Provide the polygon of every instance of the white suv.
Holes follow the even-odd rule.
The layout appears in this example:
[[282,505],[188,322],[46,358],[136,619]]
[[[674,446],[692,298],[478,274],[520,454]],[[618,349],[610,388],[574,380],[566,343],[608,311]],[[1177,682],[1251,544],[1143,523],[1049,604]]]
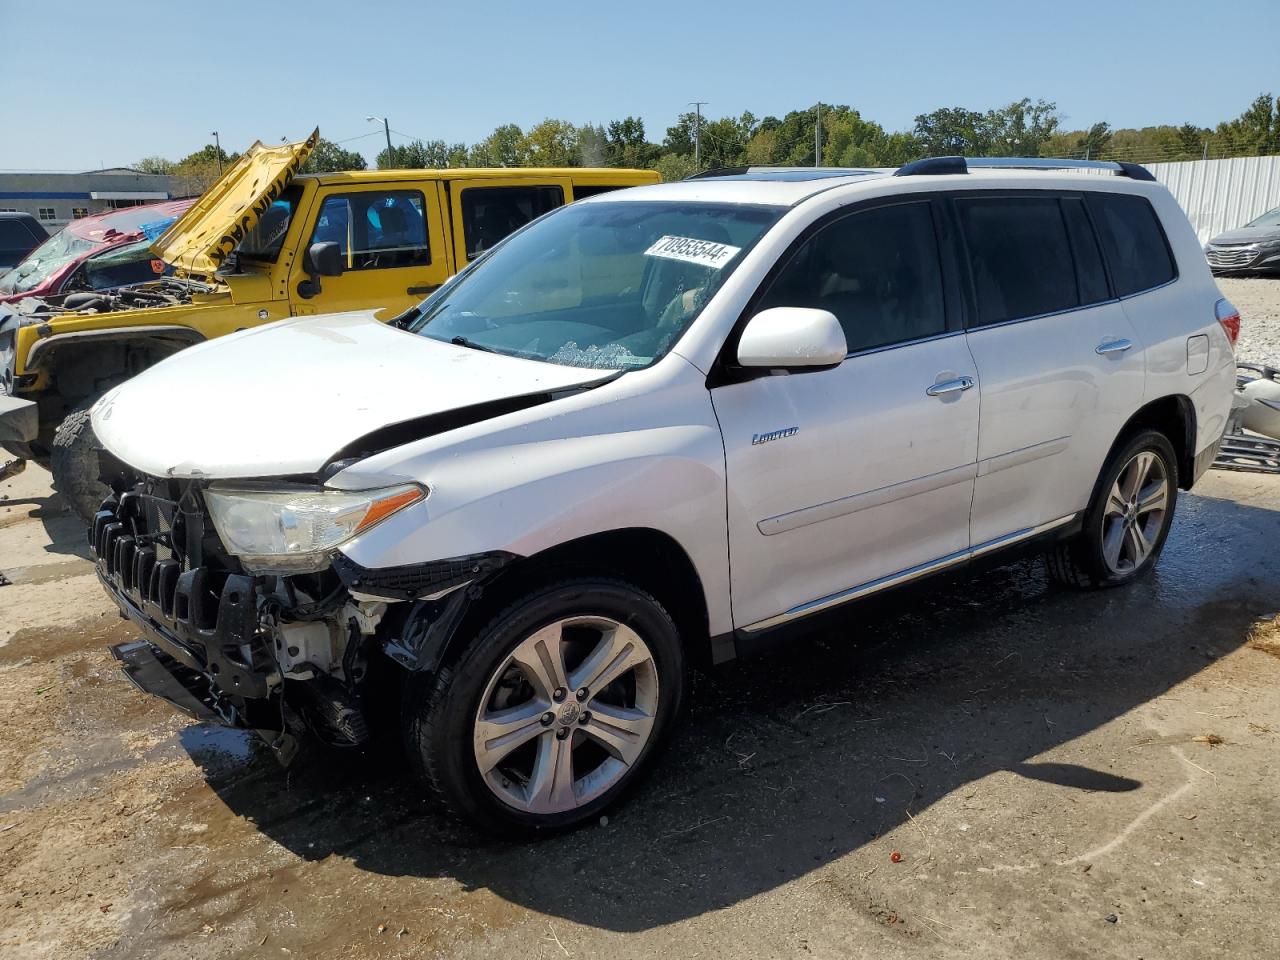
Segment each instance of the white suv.
[[106,395],[91,417],[114,490],[90,533],[102,582],[147,638],[115,649],[134,682],[194,715],[264,732],[283,749],[304,729],[335,745],[357,746],[398,724],[413,765],[449,809],[492,831],[561,827],[595,816],[630,786],[678,715],[692,661],[721,662],[780,638],[810,615],[1013,547],[1044,546],[1053,576],[1081,588],[1126,584],[1155,564],[1171,524],[1178,488],[1188,489],[1213,460],[1231,403],[1238,316],[1216,289],[1193,230],[1171,196],[1135,165],[936,158],[896,170],[743,170],[610,194],[561,208],[514,234],[416,308],[386,323],[369,312],[298,318],[243,332],[182,352]]

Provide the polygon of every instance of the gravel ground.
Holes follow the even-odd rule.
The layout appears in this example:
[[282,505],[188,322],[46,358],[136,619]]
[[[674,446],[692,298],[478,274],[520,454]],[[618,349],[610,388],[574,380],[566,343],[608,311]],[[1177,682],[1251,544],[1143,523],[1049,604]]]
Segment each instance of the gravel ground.
[[1218,278],[1218,284],[1223,294],[1239,309],[1242,319],[1242,328],[1237,350],[1237,359],[1280,367],[1280,278]]

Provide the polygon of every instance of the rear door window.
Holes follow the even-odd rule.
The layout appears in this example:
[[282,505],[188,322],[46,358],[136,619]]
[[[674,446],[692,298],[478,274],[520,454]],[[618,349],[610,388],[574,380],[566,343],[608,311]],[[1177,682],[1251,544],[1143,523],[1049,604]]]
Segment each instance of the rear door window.
[[1073,267],[1072,253],[1059,200],[1055,197],[984,197],[957,199],[956,205],[969,256],[976,298],[976,323],[980,326],[1043,315],[1080,306],[1081,300]]
[[1088,203],[1101,240],[1118,296],[1128,296],[1166,283],[1176,278],[1176,271],[1164,232],[1150,203],[1145,198],[1131,195],[1098,193],[1089,195]]
[[507,187],[471,187],[461,191],[462,220],[467,260],[471,260],[492,247],[516,230],[540,216],[564,204],[564,190],[559,186],[522,185]]

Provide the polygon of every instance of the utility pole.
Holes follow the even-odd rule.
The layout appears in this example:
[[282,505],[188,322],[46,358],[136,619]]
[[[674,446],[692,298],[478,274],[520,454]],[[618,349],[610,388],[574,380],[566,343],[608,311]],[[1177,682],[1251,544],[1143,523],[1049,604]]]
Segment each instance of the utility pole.
[[383,123],[389,164],[393,160],[393,156],[389,130],[389,121],[387,117],[366,116],[368,122],[379,122]]
[[220,146],[219,134],[217,130],[210,132],[215,141],[215,150],[219,176],[222,174],[222,152]]
[[695,170],[700,171],[700,139],[701,117],[701,106],[707,105],[707,101],[696,101],[689,104],[695,106],[696,117],[694,134],[695,146]]
[[819,101],[816,108],[815,133],[815,159],[814,166],[818,168],[821,164],[821,102]]

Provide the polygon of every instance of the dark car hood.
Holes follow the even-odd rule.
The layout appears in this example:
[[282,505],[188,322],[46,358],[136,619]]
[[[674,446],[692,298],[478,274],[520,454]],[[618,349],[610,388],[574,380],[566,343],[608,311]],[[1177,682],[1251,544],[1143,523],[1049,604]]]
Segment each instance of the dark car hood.
[[1212,245],[1239,245],[1253,243],[1268,240],[1280,239],[1280,227],[1274,226],[1262,226],[1258,227],[1243,227],[1227,231],[1215,236],[1208,242]]

